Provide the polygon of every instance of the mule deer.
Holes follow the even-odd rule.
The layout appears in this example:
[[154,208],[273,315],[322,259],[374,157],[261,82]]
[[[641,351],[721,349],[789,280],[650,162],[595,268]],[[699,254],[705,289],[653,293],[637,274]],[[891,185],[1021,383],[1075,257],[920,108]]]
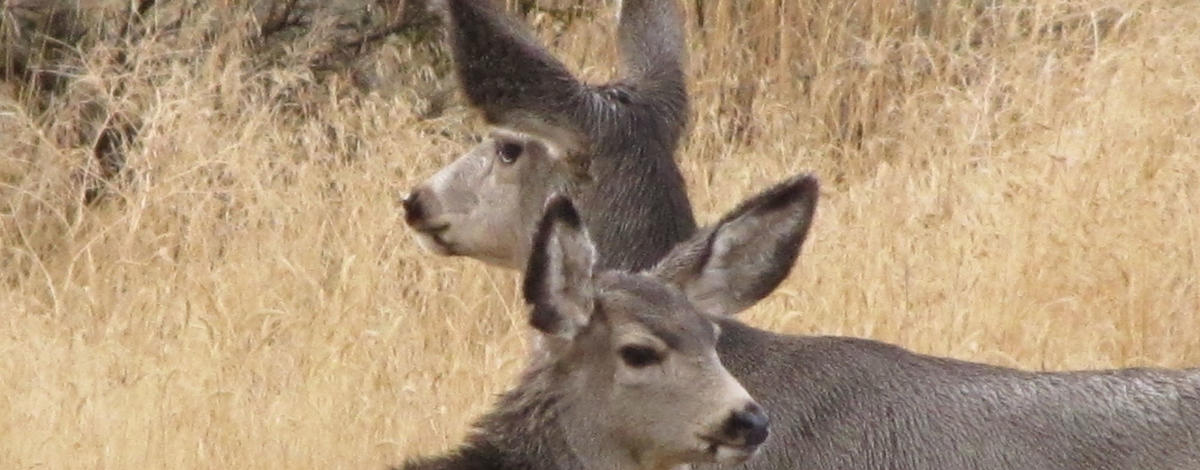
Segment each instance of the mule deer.
[[712,321],[697,311],[679,287],[645,274],[596,270],[596,252],[576,211],[566,198],[554,198],[538,226],[524,282],[524,298],[532,306],[530,323],[544,339],[544,352],[534,355],[518,386],[504,395],[495,409],[478,421],[467,443],[449,455],[406,463],[401,470],[493,469],[498,470],[597,470],[666,469],[699,462],[741,462],[751,457],[767,436],[767,418],[741,386],[722,366],[714,350],[719,332]]
[[598,248],[601,267],[638,269],[647,267],[696,229],[681,172],[672,159],[686,124],[689,103],[684,81],[685,56],[683,19],[676,0],[623,0],[616,33],[625,78],[599,87],[582,83],[535,41],[530,33],[491,0],[442,0],[449,41],[459,83],[469,103],[495,128],[484,141],[411,191],[403,202],[406,220],[426,248],[441,255],[461,255],[512,268],[521,268],[529,252],[530,234],[550,193],[566,193],[580,206],[583,220]]

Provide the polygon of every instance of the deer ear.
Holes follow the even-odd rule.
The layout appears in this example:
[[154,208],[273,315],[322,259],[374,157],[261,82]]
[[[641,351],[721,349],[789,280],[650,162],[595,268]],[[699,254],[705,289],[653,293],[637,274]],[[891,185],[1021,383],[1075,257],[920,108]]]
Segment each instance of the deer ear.
[[596,257],[594,247],[571,201],[564,196],[556,195],[550,198],[536,231],[523,285],[524,300],[533,307],[530,322],[533,327],[546,334],[570,340],[589,323],[594,309],[593,270]]
[[679,141],[688,124],[690,100],[687,91],[685,73],[687,59],[683,11],[678,0],[620,0],[620,8],[618,16],[617,39],[623,77],[621,81],[631,86],[613,88],[633,96],[625,98],[634,100],[652,111],[654,118],[646,123],[661,127],[655,132],[671,143]]
[[488,123],[543,138],[567,149],[569,154],[577,153],[587,142],[584,123],[592,109],[589,90],[537,42],[528,30],[493,0],[443,0],[441,5],[446,19],[447,33],[454,64],[461,87],[468,102],[481,112]]
[[756,303],[775,289],[788,275],[797,258],[812,221],[819,192],[817,179],[803,174],[783,182],[745,201],[725,216],[721,221],[677,246],[651,271],[653,275],[680,288],[692,303],[702,311],[714,315],[730,315],[741,311]]
[[618,21],[617,39],[624,72],[628,79],[639,84],[654,83],[671,83],[681,88],[684,86],[684,73],[686,54],[683,14],[677,0],[621,0]]

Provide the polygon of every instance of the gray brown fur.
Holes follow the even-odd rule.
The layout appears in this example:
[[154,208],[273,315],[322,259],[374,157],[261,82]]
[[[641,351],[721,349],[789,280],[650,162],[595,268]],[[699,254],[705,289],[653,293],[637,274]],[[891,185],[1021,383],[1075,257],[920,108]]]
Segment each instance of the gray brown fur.
[[1024,371],[920,355],[898,347],[868,340],[836,337],[801,337],[772,334],[729,319],[721,322],[723,333],[717,348],[723,363],[772,416],[772,438],[744,469],[907,469],[1170,470],[1200,469],[1200,370],[1135,369],[1052,373]]
[[[586,225],[601,254],[600,267],[641,269],[649,266],[696,229],[682,174],[673,158],[687,125],[689,106],[684,76],[686,62],[682,13],[676,0],[625,0],[616,30],[624,78],[601,86],[583,83],[538,43],[524,26],[491,0],[445,0],[443,4],[449,42],[460,85],[469,103],[501,130],[417,188],[406,198],[407,220],[428,247],[441,254],[470,256],[512,268],[522,267],[528,253],[528,239],[545,200],[552,193],[566,193],[581,210]],[[515,166],[494,163],[498,149],[505,144],[521,146],[520,159]],[[458,226],[520,227],[500,235],[464,233]],[[497,183],[501,171],[521,174]],[[541,151],[524,151],[536,141]],[[520,160],[544,160],[527,164]]]

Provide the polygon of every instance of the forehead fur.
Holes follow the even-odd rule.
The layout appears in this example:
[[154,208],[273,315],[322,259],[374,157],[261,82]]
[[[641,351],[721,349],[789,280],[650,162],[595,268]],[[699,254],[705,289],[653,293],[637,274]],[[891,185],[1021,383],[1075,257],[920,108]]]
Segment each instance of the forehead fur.
[[634,323],[653,334],[673,349],[688,350],[695,348],[712,347],[715,340],[714,323],[694,307],[679,290],[642,274],[632,274],[616,272],[608,272],[601,275],[598,280],[599,305],[613,323],[624,322]]

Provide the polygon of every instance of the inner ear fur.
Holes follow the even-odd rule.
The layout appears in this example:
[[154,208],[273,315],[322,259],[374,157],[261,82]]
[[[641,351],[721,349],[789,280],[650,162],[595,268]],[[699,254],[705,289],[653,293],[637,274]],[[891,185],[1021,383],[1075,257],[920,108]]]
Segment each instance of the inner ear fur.
[[595,309],[593,274],[596,256],[594,247],[578,214],[570,200],[564,196],[555,195],[550,198],[534,235],[532,247],[523,283],[523,294],[526,302],[532,306],[530,325],[547,335],[571,339],[588,324]]
[[811,225],[820,188],[815,177],[805,174],[784,181],[740,204],[717,223],[677,246],[651,271],[653,275],[680,288],[701,311],[716,316],[734,314],[756,303],[775,289],[790,273]]

